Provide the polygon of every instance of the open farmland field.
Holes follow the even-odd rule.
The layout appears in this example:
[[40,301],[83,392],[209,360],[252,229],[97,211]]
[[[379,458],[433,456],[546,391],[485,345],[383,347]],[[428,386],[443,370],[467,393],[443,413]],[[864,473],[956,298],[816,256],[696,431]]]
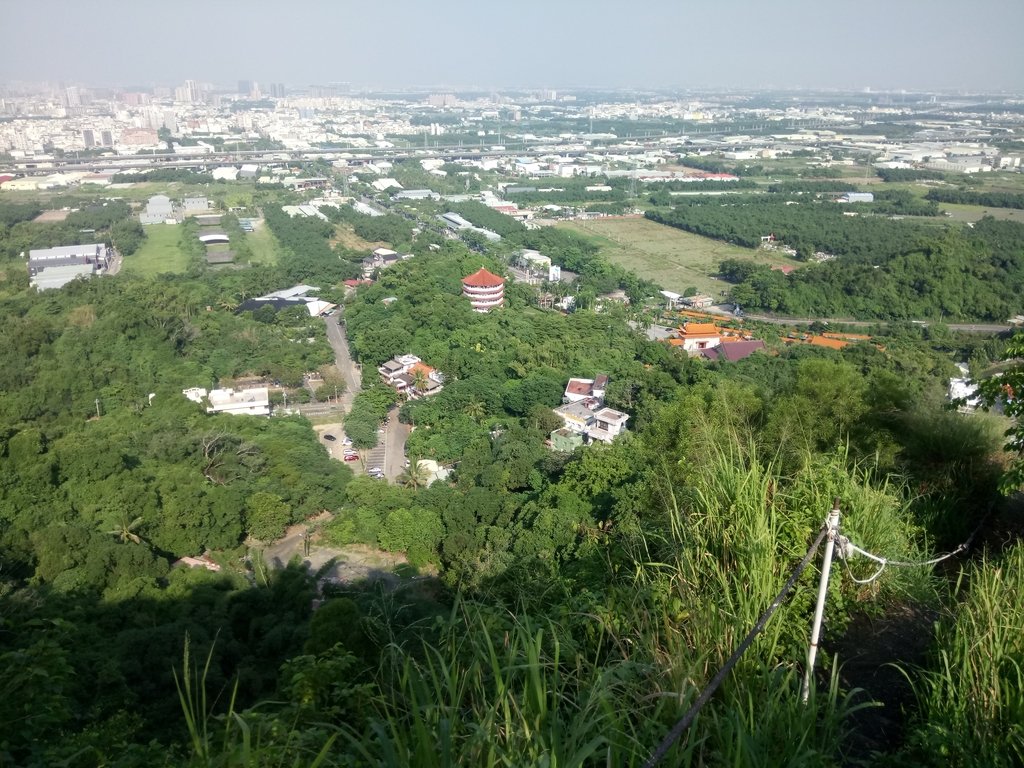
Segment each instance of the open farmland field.
[[1024,223],[1024,210],[1007,208],[1000,208],[977,205],[942,203],[940,205],[941,210],[949,214],[949,218],[955,221],[974,222],[979,220],[985,216],[991,216],[996,219],[1014,221]]
[[388,247],[389,244],[385,242],[373,242],[367,241],[355,234],[353,228],[347,224],[337,224],[335,227],[335,233],[330,242],[332,246],[337,244],[347,249],[357,251],[364,251],[368,254],[375,249],[379,247]]
[[690,233],[642,218],[607,218],[588,221],[575,221],[556,225],[588,236],[601,247],[603,253],[609,260],[659,284],[664,289],[681,293],[690,287],[719,299],[728,286],[714,277],[721,261],[732,258],[767,264],[785,264],[798,267],[800,262],[766,251],[748,249]]
[[123,272],[137,274],[146,277],[152,277],[162,273],[181,273],[187,268],[188,256],[179,247],[182,225],[153,224],[146,227],[146,240],[136,253],[124,258]]
[[248,244],[252,253],[250,264],[274,264],[277,260],[280,247],[276,238],[264,221],[260,220],[254,227],[254,231],[245,235]]

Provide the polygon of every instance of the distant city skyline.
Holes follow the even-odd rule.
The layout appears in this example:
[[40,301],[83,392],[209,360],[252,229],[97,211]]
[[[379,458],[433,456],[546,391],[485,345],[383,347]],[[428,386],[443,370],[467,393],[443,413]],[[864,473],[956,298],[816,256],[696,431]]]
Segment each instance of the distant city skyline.
[[264,0],[183,1],[160,5],[114,0],[95,5],[45,0],[4,3],[4,46],[0,47],[0,80],[111,86],[181,84],[187,80],[208,81],[228,87],[241,80],[292,85],[349,81],[356,88],[394,89],[412,87],[460,90],[532,88],[685,89],[716,88],[773,89],[1024,91],[1024,49],[1017,40],[1024,25],[1024,4],[1017,0],[979,0],[969,6],[947,0],[863,1],[852,6],[808,0],[768,3],[757,0],[723,0],[713,3],[656,0],[636,5],[597,0],[554,3],[529,0],[499,7],[468,0],[435,0],[431,2],[312,2],[293,6]]

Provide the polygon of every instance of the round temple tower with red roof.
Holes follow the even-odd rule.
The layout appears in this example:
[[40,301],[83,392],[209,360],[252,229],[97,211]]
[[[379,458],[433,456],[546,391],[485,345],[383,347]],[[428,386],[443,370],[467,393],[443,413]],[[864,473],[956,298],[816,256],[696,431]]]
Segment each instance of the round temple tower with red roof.
[[503,305],[504,295],[504,279],[482,267],[475,273],[463,278],[463,296],[469,298],[472,308],[478,312],[486,312],[492,309]]

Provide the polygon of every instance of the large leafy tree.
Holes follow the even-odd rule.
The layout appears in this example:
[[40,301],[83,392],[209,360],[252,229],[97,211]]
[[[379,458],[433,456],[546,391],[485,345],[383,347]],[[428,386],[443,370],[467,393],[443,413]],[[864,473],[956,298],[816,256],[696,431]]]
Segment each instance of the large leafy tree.
[[1024,413],[1024,334],[1019,333],[1010,341],[1003,358],[1011,363],[1002,373],[979,383],[979,391],[989,408],[1001,402],[1004,414],[1013,420],[1011,425],[1006,431],[1007,441],[1004,448],[1011,454],[1011,461],[1000,483],[1001,490],[1008,495],[1024,487],[1024,422],[1021,418]]

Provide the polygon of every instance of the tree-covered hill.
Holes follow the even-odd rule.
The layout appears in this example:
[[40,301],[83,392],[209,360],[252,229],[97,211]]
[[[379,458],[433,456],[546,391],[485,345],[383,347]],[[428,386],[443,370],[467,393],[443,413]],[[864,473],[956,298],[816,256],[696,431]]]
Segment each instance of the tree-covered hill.
[[899,190],[879,192],[875,202],[844,205],[800,194],[730,196],[726,198],[691,197],[669,209],[649,210],[647,218],[696,233],[753,248],[761,247],[763,237],[774,236],[774,241],[795,249],[799,258],[812,261],[819,252],[831,255],[825,263],[811,264],[788,275],[735,260],[721,264],[721,275],[734,284],[730,297],[743,307],[802,317],[851,317],[861,319],[929,319],[1001,321],[1023,310],[1024,266],[1021,262],[1022,224],[986,218],[970,226],[924,224],[902,216],[934,215],[935,203],[926,203]]
[[[548,231],[512,233],[514,243],[481,255],[456,242],[413,241],[416,257],[392,267],[345,302],[346,331],[369,386],[379,362],[412,352],[447,376],[442,393],[403,405],[400,418],[412,426],[409,468],[395,485],[351,474],[322,450],[307,420],[209,416],[179,391],[247,374],[294,383],[332,356],[319,322],[295,314],[234,313],[244,299],[302,279],[331,293],[356,264],[352,254],[329,247],[330,225],[266,212],[284,252],[276,267],[148,280],[109,276],[46,293],[15,291],[0,310],[0,762],[27,766],[402,765],[641,765],[722,664],[808,550],[836,496],[842,501],[844,534],[866,550],[900,561],[921,561],[964,540],[981,520],[1010,521],[998,505],[1000,423],[947,410],[941,395],[954,358],[985,367],[1000,358],[1004,341],[965,339],[913,326],[838,351],[770,342],[768,351],[731,364],[691,360],[642,334],[643,313],[612,306],[563,314],[538,307],[536,288],[509,283],[505,308],[482,316],[469,310],[459,280],[483,266],[500,272],[506,249],[537,243],[581,270],[586,288],[627,283],[640,295],[647,286],[606,266],[591,247]],[[929,617],[912,630],[935,639],[927,656],[908,660],[874,649],[876,663],[902,662],[908,682],[902,735],[878,745],[878,761],[917,765],[1011,766],[1024,755],[1015,713],[1021,711],[1020,634],[1001,630],[1024,623],[1019,546],[971,565],[967,599],[948,597],[957,569],[889,567],[867,584],[877,564],[855,559],[832,573],[820,670],[808,704],[799,696],[817,584],[816,567],[803,573],[789,599],[668,757],[671,765],[838,765],[857,759],[857,706],[888,695],[862,677],[837,675],[846,658],[834,657],[852,621],[893,615]],[[315,543],[399,551],[409,564],[376,584],[334,583],[300,567],[269,568],[255,544],[325,510],[332,513]],[[609,373],[608,403],[630,414],[629,433],[614,442],[556,454],[545,445],[567,379]],[[1018,229],[985,224],[937,240],[935,259],[973,254],[1014,275]],[[427,485],[415,460],[430,456],[454,468],[449,480]],[[209,548],[221,571],[170,567],[173,559]],[[366,413],[377,420],[390,403],[368,386]]]
[[1024,310],[1024,225],[986,218],[967,231],[952,230],[921,241],[904,252],[894,253],[887,258],[843,257],[827,263],[805,267],[789,275],[737,262],[722,263],[722,275],[734,283],[729,295],[744,308],[758,308],[793,316],[905,319],[942,319],[948,321],[983,320],[1001,322]]

